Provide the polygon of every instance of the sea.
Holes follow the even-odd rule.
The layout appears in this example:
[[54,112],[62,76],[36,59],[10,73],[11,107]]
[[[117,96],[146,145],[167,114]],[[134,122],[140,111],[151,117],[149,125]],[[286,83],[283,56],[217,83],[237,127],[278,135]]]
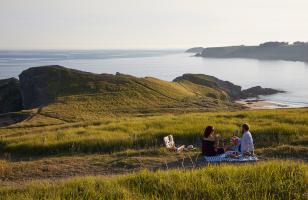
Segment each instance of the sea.
[[244,89],[255,86],[259,86],[277,89],[286,91],[286,93],[277,94],[268,96],[261,96],[260,99],[281,105],[287,107],[308,107],[308,63],[288,61],[269,61],[250,59],[221,59],[196,57],[190,53],[184,53],[184,49],[155,50],[143,49],[133,50],[133,49],[128,50],[0,50],[0,79],[16,77],[24,70],[31,67],[50,65],[61,65],[70,68],[96,73],[109,73],[114,74],[117,72],[133,75],[139,77],[154,77],[168,81],[172,81],[173,79],[186,73],[197,73],[211,75],[223,80],[231,81],[235,84],[240,85]]

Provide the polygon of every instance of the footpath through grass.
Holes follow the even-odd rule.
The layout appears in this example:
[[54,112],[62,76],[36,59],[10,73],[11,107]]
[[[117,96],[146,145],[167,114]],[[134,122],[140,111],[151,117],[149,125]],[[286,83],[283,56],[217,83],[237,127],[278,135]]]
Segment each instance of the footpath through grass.
[[249,199],[255,200],[264,199],[307,199],[308,169],[307,164],[282,161],[273,161],[256,164],[209,166],[201,169],[193,170],[175,170],[152,172],[144,171],[128,175],[124,175],[109,177],[91,177],[77,178],[56,182],[34,182],[25,186],[15,186],[0,189],[0,199],[53,199],[51,200],[64,199],[123,199]]

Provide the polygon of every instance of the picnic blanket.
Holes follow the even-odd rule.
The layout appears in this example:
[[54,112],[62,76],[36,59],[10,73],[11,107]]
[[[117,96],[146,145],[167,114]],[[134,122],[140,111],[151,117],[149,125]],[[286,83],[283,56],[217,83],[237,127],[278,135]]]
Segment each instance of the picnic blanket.
[[231,158],[226,155],[228,154],[220,154],[222,155],[214,156],[204,156],[205,160],[208,162],[216,163],[219,162],[253,162],[258,161],[258,158],[255,156],[241,156],[237,158]]

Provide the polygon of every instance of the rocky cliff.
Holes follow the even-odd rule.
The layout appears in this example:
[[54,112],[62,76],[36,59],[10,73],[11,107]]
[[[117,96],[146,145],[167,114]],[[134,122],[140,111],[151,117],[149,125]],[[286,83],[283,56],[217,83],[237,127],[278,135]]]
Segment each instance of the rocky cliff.
[[30,68],[22,72],[19,76],[21,88],[21,92],[23,99],[23,105],[25,109],[32,108],[41,106],[46,105],[54,101],[56,97],[77,94],[86,94],[98,91],[100,86],[100,82],[103,81],[103,75],[94,74],[77,70],[65,68],[65,67],[54,65],[56,66],[48,66],[36,67]]
[[256,86],[251,88],[250,88],[242,91],[241,96],[241,98],[245,99],[246,98],[257,97],[261,95],[271,95],[279,93],[284,93],[285,91],[273,89],[271,88],[263,88],[260,86]]
[[8,79],[0,80],[0,113],[14,112],[22,109],[22,97],[21,97],[19,81],[18,80],[14,78],[12,78]]

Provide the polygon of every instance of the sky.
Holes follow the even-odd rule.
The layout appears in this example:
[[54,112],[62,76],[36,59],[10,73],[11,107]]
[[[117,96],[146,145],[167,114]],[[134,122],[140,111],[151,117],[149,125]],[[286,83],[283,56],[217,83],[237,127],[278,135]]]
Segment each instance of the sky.
[[252,45],[267,41],[308,41],[308,0],[302,0],[86,0],[0,0],[0,49],[132,49],[144,48],[149,49],[162,49],[185,48],[200,46],[206,47],[236,45]]

